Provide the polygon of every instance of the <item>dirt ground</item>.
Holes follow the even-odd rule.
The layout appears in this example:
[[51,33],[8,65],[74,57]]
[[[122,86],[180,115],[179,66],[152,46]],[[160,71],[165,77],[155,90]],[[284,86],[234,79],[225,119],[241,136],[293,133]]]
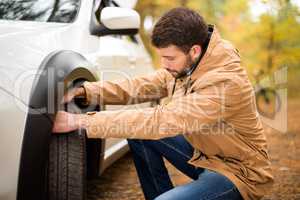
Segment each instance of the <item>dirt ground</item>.
[[[275,179],[275,183],[271,191],[263,200],[300,200],[300,100],[288,100],[288,129],[287,133],[281,133],[265,125],[266,134],[268,141],[270,157],[272,162],[273,172]],[[138,181],[137,176],[130,153],[129,153],[106,170],[102,177],[88,182],[88,199],[93,200],[144,200],[143,195]],[[191,181],[168,163],[167,164],[170,175],[172,178],[174,185],[180,185]]]

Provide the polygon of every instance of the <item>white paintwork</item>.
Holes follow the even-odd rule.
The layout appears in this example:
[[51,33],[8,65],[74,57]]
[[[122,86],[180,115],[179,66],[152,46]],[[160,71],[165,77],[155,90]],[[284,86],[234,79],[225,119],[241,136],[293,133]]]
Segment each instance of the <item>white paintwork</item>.
[[102,10],[100,19],[103,24],[107,27],[112,30],[125,29],[138,29],[140,26],[140,17],[138,13],[135,10],[127,8],[111,7],[107,7]]
[[22,144],[23,132],[23,128],[25,124],[26,118],[26,113],[21,111],[15,106],[15,102],[13,98],[2,90],[0,90],[0,111],[1,115],[0,138],[0,164],[0,199],[5,200],[16,199],[16,192],[18,177],[19,164],[20,152],[20,148]]
[[[12,21],[0,20],[0,124],[0,199],[4,199],[9,200],[16,199],[17,179],[20,155],[25,123],[28,110],[27,106],[30,92],[36,74],[39,74],[38,68],[44,58],[51,52],[58,50],[72,50],[81,54],[87,58],[92,66],[85,66],[92,71],[96,70],[99,77],[105,80],[112,80],[118,78],[128,78],[138,75],[148,73],[153,71],[151,60],[144,47],[139,36],[137,36],[138,44],[129,41],[127,36],[106,36],[100,38],[89,34],[89,21],[93,6],[91,0],[82,0],[80,11],[75,22],[71,23],[49,23],[22,21]],[[115,151],[110,150],[109,152],[116,152],[116,149],[123,147],[124,140],[113,140],[110,147]],[[107,153],[106,160],[109,156],[114,153]]]
[[107,147],[104,156],[104,163],[100,166],[100,170],[99,173],[102,174],[107,167],[108,167],[114,162],[124,155],[129,149],[128,144],[126,140],[120,140],[122,141],[118,141],[111,145]]

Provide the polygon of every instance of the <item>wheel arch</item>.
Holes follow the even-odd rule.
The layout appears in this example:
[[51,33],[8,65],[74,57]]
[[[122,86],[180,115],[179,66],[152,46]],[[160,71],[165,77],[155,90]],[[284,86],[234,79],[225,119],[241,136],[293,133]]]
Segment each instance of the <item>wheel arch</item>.
[[[64,95],[59,86],[63,85],[63,90],[65,90],[67,86],[71,85],[78,80],[96,81],[97,79],[95,75],[90,70],[90,65],[86,59],[81,55],[73,51],[65,50],[53,52],[46,56],[39,67],[39,72],[36,76],[31,89],[28,112],[24,132],[22,144],[17,187],[17,199],[47,199],[47,164],[49,149],[48,145],[51,137],[53,120],[55,113],[60,109],[58,100]],[[101,149],[104,145],[104,141],[101,139]]]

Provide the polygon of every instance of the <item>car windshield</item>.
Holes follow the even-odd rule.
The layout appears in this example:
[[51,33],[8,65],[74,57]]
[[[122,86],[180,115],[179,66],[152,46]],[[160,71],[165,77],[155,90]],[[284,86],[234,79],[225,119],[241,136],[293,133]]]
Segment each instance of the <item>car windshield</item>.
[[0,19],[9,20],[22,20],[31,21],[50,22],[54,22],[69,23],[74,21],[78,13],[80,4],[80,0],[0,0]]

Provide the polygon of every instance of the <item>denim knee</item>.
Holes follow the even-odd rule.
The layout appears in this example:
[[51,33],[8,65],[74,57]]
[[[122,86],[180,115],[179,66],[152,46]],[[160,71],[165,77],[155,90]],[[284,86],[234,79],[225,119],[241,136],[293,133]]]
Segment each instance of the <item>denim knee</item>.
[[129,146],[136,147],[141,146],[141,144],[142,140],[138,139],[127,139],[128,144]]
[[143,148],[143,144],[144,140],[138,139],[127,139],[127,141],[131,151],[136,151],[140,152],[141,148]]

